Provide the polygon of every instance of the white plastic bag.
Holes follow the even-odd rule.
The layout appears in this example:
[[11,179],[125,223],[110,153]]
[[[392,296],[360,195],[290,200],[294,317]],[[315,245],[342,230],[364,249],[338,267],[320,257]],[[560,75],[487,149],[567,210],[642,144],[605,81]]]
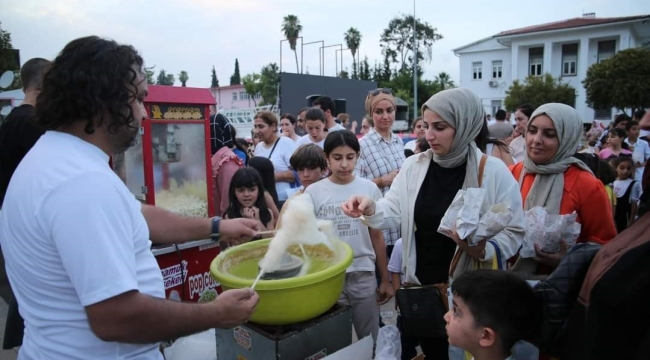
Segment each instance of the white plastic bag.
[[464,202],[465,190],[460,189],[457,193],[454,198],[452,202],[446,211],[443,217],[437,230],[440,233],[449,237],[450,237],[452,232],[456,230],[456,221],[458,217],[459,212],[463,206]]
[[375,360],[400,360],[402,351],[401,346],[400,333],[397,327],[393,325],[388,325],[379,329],[377,343],[376,341]]
[[481,188],[468,188],[465,192],[463,205],[458,214],[458,217],[456,221],[456,231],[460,239],[469,239],[472,234],[477,230],[480,218],[481,209],[485,195],[485,190]]
[[214,328],[206,331],[178,339],[169,347],[164,349],[164,354],[165,360],[185,360],[189,359],[196,360],[217,360],[216,339]]
[[537,244],[541,250],[547,253],[558,253],[561,249],[560,242],[564,241],[569,249],[574,246],[580,234],[581,229],[581,225],[576,222],[577,217],[577,213],[568,214],[566,215],[548,214],[543,207],[535,207],[525,212],[526,232],[520,254],[521,258],[529,258],[535,256],[534,244]]
[[475,246],[482,240],[491,238],[503,230],[511,221],[514,215],[509,205],[504,203],[493,205],[488,212],[481,216],[475,235],[468,239],[468,244],[471,246]]

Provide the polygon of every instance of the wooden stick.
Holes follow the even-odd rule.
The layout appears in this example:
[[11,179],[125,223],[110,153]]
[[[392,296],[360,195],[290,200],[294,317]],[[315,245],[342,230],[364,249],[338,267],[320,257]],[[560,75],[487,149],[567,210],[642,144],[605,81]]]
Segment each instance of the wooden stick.
[[268,235],[274,235],[276,234],[276,230],[269,230],[265,231],[262,231],[257,234],[259,235],[263,235],[261,236]]

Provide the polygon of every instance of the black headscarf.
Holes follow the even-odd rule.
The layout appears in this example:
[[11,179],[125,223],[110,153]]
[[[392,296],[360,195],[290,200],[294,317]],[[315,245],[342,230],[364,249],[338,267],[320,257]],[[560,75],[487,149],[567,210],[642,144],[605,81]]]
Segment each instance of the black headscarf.
[[210,117],[211,150],[212,155],[225,146],[232,149],[233,144],[233,140],[231,130],[231,126],[230,121],[222,114],[218,113]]

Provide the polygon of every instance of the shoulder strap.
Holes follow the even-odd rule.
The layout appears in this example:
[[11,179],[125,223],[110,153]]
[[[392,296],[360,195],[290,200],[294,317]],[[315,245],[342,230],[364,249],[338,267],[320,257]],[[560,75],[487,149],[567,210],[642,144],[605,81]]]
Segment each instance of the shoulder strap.
[[483,178],[485,165],[488,158],[488,156],[484,154],[483,154],[480,161],[478,172],[478,181],[479,189],[482,185],[482,180]]
[[268,159],[270,160],[271,157],[280,139],[280,137],[279,135],[275,142],[273,147],[272,148],[271,152],[269,154]]
[[[483,154],[480,161],[479,165],[478,174],[478,181],[479,187],[481,187],[483,178],[485,165],[488,158],[488,155]],[[449,274],[451,276],[453,276],[455,270],[460,260],[461,256],[463,252],[460,248],[455,254],[450,265]]]

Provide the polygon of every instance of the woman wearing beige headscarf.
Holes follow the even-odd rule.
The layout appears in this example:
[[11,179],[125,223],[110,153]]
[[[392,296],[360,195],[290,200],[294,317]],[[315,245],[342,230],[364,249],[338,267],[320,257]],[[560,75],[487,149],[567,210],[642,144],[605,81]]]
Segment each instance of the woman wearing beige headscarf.
[[[407,283],[425,285],[444,283],[448,282],[450,266],[456,252],[462,249],[462,257],[491,263],[499,253],[504,260],[516,254],[523,238],[523,213],[517,184],[502,161],[491,157],[484,157],[474,141],[479,134],[483,120],[482,104],[477,95],[468,89],[457,88],[440,92],[431,97],[422,107],[423,117],[426,129],[426,138],[432,149],[408,158],[383,199],[376,202],[364,197],[354,196],[341,206],[348,216],[357,217],[364,216],[367,223],[374,228],[401,227],[403,246],[402,272]],[[455,235],[448,237],[437,232],[441,219],[459,190],[480,186],[487,192],[481,208],[483,213],[497,203],[508,203],[514,211],[513,219],[504,230],[493,237],[488,243],[484,240],[478,246],[470,247]],[[435,359],[447,359],[448,344],[445,336],[434,337],[424,333],[419,336],[421,347],[426,356]],[[480,164],[484,160],[483,177],[479,180]]]
[[[526,150],[524,161],[511,168],[512,173],[519,183],[525,211],[537,206],[543,206],[549,214],[567,215],[577,211],[577,220],[581,225],[581,232],[577,242],[594,242],[603,244],[616,236],[611,207],[603,184],[596,178],[585,164],[573,156],[580,143],[582,136],[582,122],[576,110],[566,104],[550,103],[538,107],[531,116],[526,129]],[[536,248],[536,261],[552,268],[558,265],[567,250],[563,244],[560,254],[547,254]],[[537,273],[548,273],[551,269],[538,268]]]

